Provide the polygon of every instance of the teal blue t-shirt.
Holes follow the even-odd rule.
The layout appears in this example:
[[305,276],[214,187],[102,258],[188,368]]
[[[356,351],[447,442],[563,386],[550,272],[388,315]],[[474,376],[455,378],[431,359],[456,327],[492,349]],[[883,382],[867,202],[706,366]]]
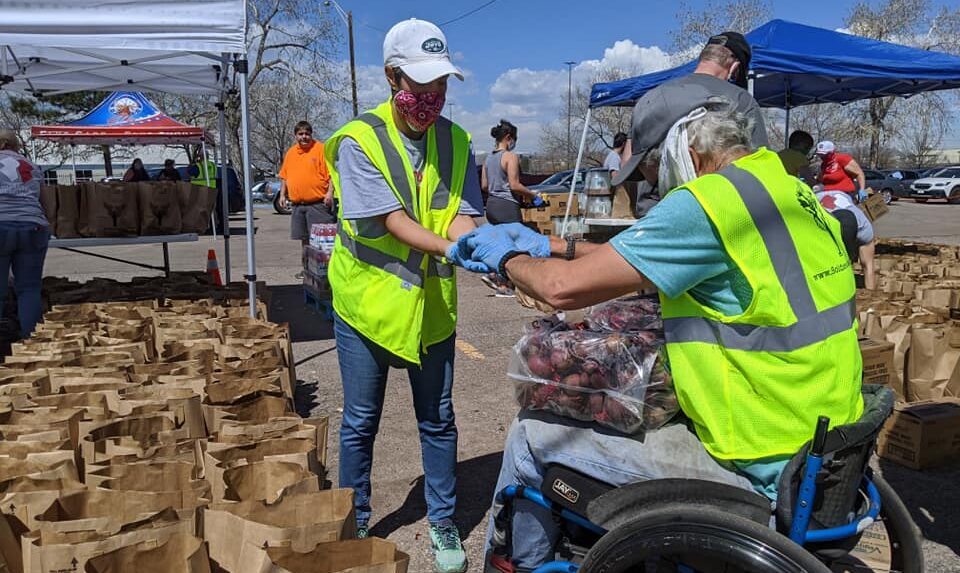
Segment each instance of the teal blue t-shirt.
[[[686,292],[703,305],[729,316],[740,314],[750,305],[753,294],[747,279],[729,256],[708,216],[690,191],[682,188],[671,192],[642,219],[613,238],[610,243],[622,257],[655,285],[667,297],[674,298]],[[777,481],[789,457],[778,457],[732,463],[738,471],[750,479],[757,491],[775,500]]]

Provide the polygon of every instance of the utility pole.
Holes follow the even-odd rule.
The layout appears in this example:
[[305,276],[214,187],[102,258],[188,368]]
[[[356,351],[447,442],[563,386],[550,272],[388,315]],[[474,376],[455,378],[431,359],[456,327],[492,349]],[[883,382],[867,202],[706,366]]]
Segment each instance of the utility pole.
[[572,164],[572,145],[571,132],[572,110],[572,67],[578,62],[572,61],[563,62],[568,68],[568,89],[567,124],[567,136],[566,140],[567,154],[567,168],[569,169]]
[[357,84],[356,77],[355,55],[354,42],[353,26],[352,11],[347,11],[347,21],[349,41],[349,47],[350,67],[352,90],[352,109],[354,117],[359,116],[358,109]]
[[352,11],[344,11],[336,0],[325,0],[324,5],[328,7],[333,6],[341,18],[346,24],[348,29],[350,67],[352,90],[352,109],[354,118],[359,115],[356,75],[355,54]]
[[451,102],[446,104],[449,109],[449,119],[452,123],[454,120],[454,108],[456,104]]

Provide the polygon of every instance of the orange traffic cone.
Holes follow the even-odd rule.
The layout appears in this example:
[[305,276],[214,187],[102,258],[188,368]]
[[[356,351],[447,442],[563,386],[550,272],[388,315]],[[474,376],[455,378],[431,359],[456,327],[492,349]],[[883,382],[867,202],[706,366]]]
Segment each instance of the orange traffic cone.
[[223,284],[220,273],[217,259],[215,249],[209,249],[207,257],[207,274],[211,276],[213,281],[216,286],[223,286]]

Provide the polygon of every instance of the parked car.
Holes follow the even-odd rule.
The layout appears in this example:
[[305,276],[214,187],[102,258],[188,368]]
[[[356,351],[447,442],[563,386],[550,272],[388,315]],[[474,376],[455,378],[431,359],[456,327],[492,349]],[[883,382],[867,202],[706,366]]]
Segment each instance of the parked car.
[[881,171],[889,176],[900,181],[900,186],[892,189],[893,194],[891,200],[895,201],[901,198],[909,197],[911,193],[911,185],[918,179],[922,178],[921,171],[914,169],[887,169]]
[[907,191],[901,180],[893,177],[889,174],[882,171],[871,169],[863,169],[866,181],[866,185],[882,195],[886,203],[889,203],[898,197],[907,195]]
[[917,202],[924,203],[931,199],[940,199],[945,200],[949,203],[960,203],[960,166],[952,166],[940,170],[930,176],[916,180],[911,187],[912,192],[910,196]]
[[[569,193],[571,180],[573,174],[573,170],[566,170],[554,174],[543,180],[540,184],[528,186],[531,191],[548,194],[561,193]],[[576,184],[578,190],[582,188],[585,178],[585,174],[589,171],[603,169],[595,168],[587,169],[581,168],[578,173]]]
[[268,179],[256,183],[252,189],[252,194],[254,202],[267,203],[272,203],[276,212],[280,214],[290,214],[291,210],[289,203],[282,201],[280,196],[281,182],[279,179]]

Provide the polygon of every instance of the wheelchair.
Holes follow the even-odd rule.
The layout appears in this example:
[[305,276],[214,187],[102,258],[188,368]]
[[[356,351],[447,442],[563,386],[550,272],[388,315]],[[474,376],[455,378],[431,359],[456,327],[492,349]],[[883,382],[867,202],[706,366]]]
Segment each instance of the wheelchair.
[[[563,532],[556,553],[560,559],[535,568],[531,573],[699,573],[732,572],[779,573],[878,572],[922,573],[924,569],[920,534],[907,509],[891,487],[868,466],[878,433],[893,407],[893,392],[887,387],[864,386],[864,414],[857,422],[829,429],[829,419],[820,416],[812,439],[787,464],[778,483],[778,502],[774,510],[765,496],[726,484],[692,479],[662,479],[613,487],[564,466],[547,466],[543,491],[515,484],[498,491],[493,553],[485,571],[520,572],[509,563],[510,521],[513,500],[524,499],[550,510]],[[864,535],[886,543],[867,543],[854,552]]]

